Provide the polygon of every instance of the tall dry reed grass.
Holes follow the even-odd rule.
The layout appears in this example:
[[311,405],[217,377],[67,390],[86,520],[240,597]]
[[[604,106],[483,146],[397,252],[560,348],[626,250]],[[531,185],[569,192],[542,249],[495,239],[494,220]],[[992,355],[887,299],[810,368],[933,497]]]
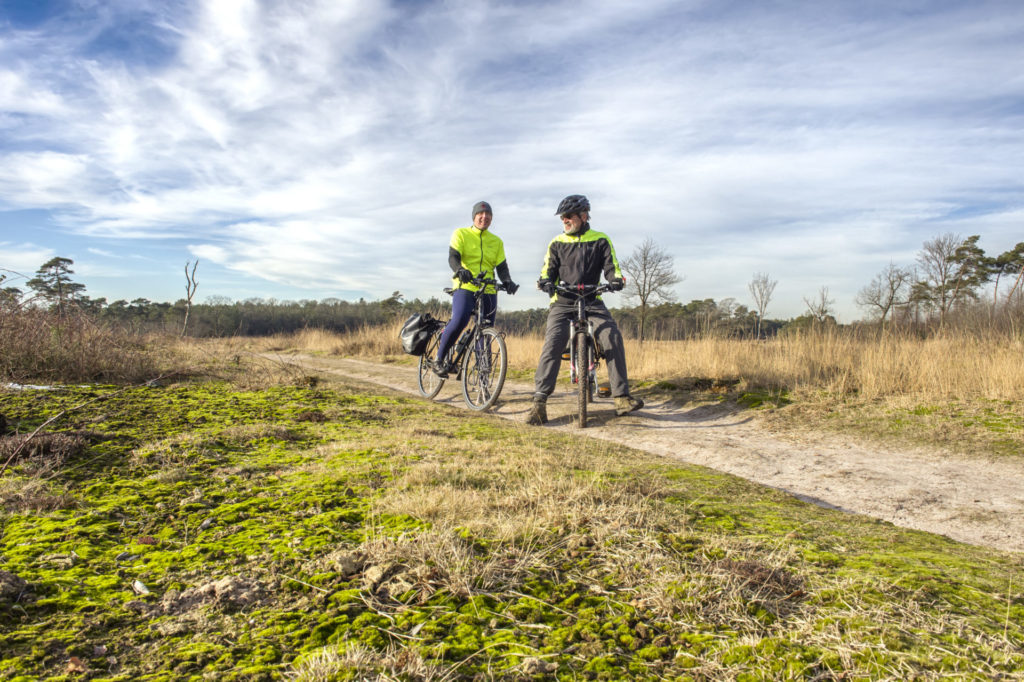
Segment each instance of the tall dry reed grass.
[[[762,341],[709,337],[678,341],[626,341],[630,381],[684,383],[694,379],[737,380],[750,390],[822,391],[834,395],[856,395],[866,399],[911,395],[927,399],[973,398],[1016,401],[1024,381],[1024,341],[1019,337],[998,333],[983,335],[950,330],[927,338],[897,333],[865,333],[842,329],[828,329],[784,336]],[[399,321],[389,325],[363,328],[345,335],[313,330],[261,340],[266,346],[390,361],[403,357],[398,340]],[[534,371],[543,340],[541,335],[507,336],[510,369],[528,372]]]
[[0,310],[0,380],[14,382],[92,382],[131,383],[145,381],[170,372],[175,365],[173,355],[165,341],[155,336],[145,337],[127,332],[117,327],[99,323],[83,313],[73,311],[63,315],[40,309],[24,308]]
[[282,334],[248,340],[254,348],[260,351],[292,351],[368,358],[384,361],[402,352],[398,337],[403,320],[386,325],[370,326],[362,326],[348,333],[340,333],[318,329],[305,329],[289,334]]

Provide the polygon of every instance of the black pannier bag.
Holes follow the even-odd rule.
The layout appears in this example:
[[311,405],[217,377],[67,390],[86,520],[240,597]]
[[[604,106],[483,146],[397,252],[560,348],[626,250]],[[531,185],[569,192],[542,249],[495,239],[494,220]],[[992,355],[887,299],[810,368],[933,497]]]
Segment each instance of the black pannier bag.
[[401,329],[400,335],[403,351],[408,354],[421,357],[425,351],[431,336],[442,323],[427,313],[415,313],[406,320]]

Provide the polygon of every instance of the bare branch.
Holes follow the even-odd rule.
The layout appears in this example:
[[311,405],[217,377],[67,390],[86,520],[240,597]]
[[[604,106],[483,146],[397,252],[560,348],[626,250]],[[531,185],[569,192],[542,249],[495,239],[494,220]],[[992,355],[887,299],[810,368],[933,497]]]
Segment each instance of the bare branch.
[[758,315],[757,319],[756,336],[760,339],[761,331],[761,324],[767,308],[770,302],[778,280],[771,280],[767,273],[755,273],[752,280],[747,286],[754,300]]
[[857,305],[868,309],[877,314],[880,322],[884,326],[886,319],[896,306],[905,302],[900,300],[902,295],[907,293],[913,278],[913,272],[907,268],[901,267],[891,263],[867,285],[858,292],[855,299]]
[[672,288],[684,279],[674,272],[673,257],[665,250],[648,237],[620,266],[627,279],[626,294],[627,298],[638,300],[640,309],[640,326],[639,333],[641,344],[645,336],[645,325],[649,306],[659,302],[669,302],[675,300],[675,294]]
[[832,314],[835,301],[829,297],[828,287],[824,286],[819,289],[815,298],[810,299],[806,297],[803,299],[807,307],[808,312],[814,319],[818,323],[825,323]]

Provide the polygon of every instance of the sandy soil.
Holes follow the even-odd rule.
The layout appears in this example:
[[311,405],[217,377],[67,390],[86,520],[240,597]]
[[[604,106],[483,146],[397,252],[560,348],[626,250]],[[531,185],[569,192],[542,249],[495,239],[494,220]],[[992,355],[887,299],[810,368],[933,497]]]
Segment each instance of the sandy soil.
[[[962,542],[1017,552],[1024,552],[1024,463],[998,460],[967,459],[944,452],[887,448],[861,443],[852,438],[822,433],[772,433],[759,424],[751,413],[714,406],[680,408],[665,402],[649,402],[642,410],[625,417],[615,417],[612,400],[600,399],[593,405],[589,427],[582,432],[571,422],[575,414],[575,395],[567,391],[558,391],[548,400],[549,424],[543,427],[570,430],[693,464],[702,465],[787,491],[801,499],[835,509],[872,516],[905,527],[941,534]],[[347,359],[304,356],[271,356],[282,361],[419,395],[414,368]],[[493,413],[524,424],[533,384],[507,381]],[[435,400],[464,407],[459,382],[448,380]]]

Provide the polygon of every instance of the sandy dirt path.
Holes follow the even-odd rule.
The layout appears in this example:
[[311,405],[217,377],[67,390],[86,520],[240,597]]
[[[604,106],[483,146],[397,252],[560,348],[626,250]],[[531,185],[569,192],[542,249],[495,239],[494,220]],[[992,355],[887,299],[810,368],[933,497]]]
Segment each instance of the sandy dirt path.
[[[969,459],[943,452],[878,447],[833,434],[816,433],[778,434],[764,429],[749,412],[710,406],[681,408],[666,402],[649,402],[642,410],[625,417],[615,417],[612,400],[600,399],[592,406],[590,425],[584,432],[574,426],[575,395],[560,389],[549,400],[549,424],[544,427],[526,427],[525,422],[533,385],[507,380],[494,414],[523,424],[523,428],[557,428],[615,442],[677,460],[708,467],[786,491],[806,501],[836,509],[872,516],[905,527],[938,533],[963,542],[1017,552],[1024,552],[1024,463],[1002,460]],[[415,369],[408,366],[387,365],[350,359],[268,354],[269,358],[418,395]],[[435,400],[465,408],[459,383],[449,379]]]

